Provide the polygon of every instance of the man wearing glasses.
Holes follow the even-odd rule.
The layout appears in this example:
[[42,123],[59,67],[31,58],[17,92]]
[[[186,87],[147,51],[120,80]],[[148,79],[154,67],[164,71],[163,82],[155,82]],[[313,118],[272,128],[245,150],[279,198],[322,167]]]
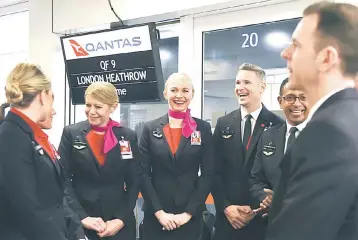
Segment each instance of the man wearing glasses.
[[292,88],[286,78],[281,84],[280,89],[280,95],[278,99],[280,106],[284,113],[286,118],[286,122],[275,126],[264,131],[258,144],[257,151],[255,158],[253,167],[251,171],[250,186],[250,191],[257,207],[259,212],[263,213],[263,217],[267,215],[267,208],[271,206],[273,192],[278,185],[281,175],[280,164],[285,153],[292,145],[298,135],[303,129],[305,127],[308,114],[306,98],[303,92]]

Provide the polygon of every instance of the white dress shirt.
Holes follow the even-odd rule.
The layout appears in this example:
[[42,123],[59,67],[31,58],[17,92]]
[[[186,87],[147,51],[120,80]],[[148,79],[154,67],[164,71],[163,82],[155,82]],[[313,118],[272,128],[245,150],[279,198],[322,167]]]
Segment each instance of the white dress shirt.
[[290,131],[292,127],[296,127],[297,128],[297,132],[296,130],[295,135],[296,139],[302,130],[303,130],[307,123],[307,118],[306,120],[298,125],[294,126],[290,125],[286,119],[286,128],[287,126],[286,130],[285,139],[284,154],[286,152],[288,139],[290,135]]
[[346,82],[344,87],[340,88],[330,92],[324,96],[315,103],[310,110],[307,120],[306,120],[307,122],[310,121],[313,115],[326,100],[336,93],[343,90],[347,88],[354,88],[355,86],[355,84],[353,80]]

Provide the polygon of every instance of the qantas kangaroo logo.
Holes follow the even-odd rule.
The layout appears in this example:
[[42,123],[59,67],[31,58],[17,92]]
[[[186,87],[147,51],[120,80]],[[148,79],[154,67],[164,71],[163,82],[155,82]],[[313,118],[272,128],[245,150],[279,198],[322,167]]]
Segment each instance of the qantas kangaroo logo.
[[70,39],[69,41],[74,52],[77,57],[82,56],[87,56],[89,55],[87,51],[74,40]]

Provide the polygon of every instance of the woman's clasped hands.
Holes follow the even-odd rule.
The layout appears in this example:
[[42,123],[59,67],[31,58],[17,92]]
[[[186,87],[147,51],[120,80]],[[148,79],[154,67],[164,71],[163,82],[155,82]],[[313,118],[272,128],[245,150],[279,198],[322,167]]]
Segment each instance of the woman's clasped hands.
[[82,225],[87,229],[93,230],[97,232],[98,236],[102,238],[104,237],[108,237],[113,236],[119,232],[124,226],[123,220],[117,219],[110,220],[106,222],[101,218],[99,217],[88,217],[81,220]]
[[188,213],[183,212],[185,213],[177,214],[167,213],[162,210],[155,212],[155,215],[160,223],[163,227],[162,229],[165,230],[172,230],[176,229],[189,222],[192,217],[192,215]]

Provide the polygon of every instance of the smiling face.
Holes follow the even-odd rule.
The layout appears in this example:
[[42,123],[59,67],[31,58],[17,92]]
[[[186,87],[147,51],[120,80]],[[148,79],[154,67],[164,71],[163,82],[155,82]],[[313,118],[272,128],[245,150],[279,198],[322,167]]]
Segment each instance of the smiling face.
[[84,104],[86,105],[85,109],[85,113],[90,124],[91,125],[95,126],[102,127],[106,126],[110,118],[110,114],[114,112],[117,106],[118,105],[109,105],[101,102],[96,99],[92,96],[91,95],[87,95],[85,99],[86,103]]
[[193,90],[193,86],[190,79],[187,75],[183,74],[173,74],[167,81],[165,86],[164,95],[165,99],[167,99],[169,107],[172,111],[181,112],[182,112],[186,111],[192,100],[194,91]]
[[257,72],[245,70],[240,70],[237,75],[236,78],[235,93],[240,105],[244,107],[249,110],[249,112],[253,111],[258,108],[261,103],[261,96],[263,93],[265,88],[265,84],[256,73]]
[[282,95],[278,99],[280,106],[284,113],[289,124],[293,125],[294,126],[298,125],[307,119],[308,114],[307,103],[306,97],[303,91],[297,90],[292,88],[290,83],[287,83],[283,88]]

